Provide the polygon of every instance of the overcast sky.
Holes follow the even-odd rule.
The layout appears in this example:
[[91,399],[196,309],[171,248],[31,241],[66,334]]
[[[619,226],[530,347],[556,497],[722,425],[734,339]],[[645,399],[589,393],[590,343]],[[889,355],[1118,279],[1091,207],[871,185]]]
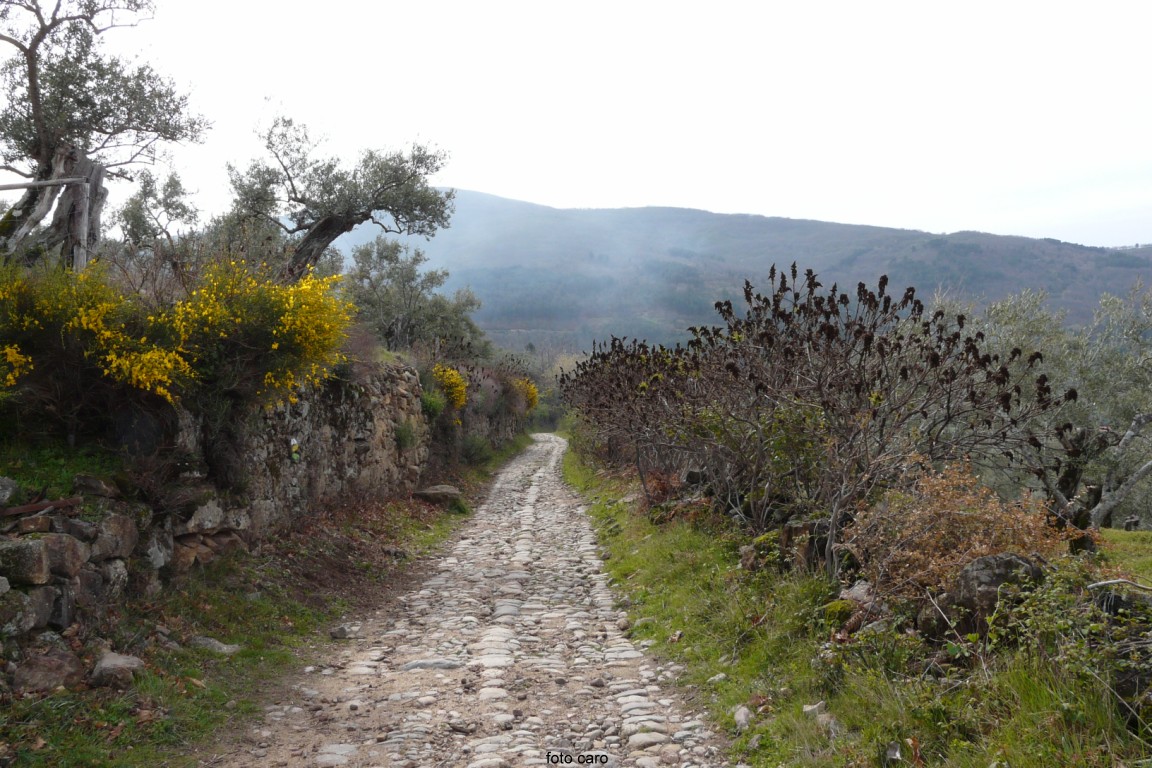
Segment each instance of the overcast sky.
[[1152,241],[1152,101],[1149,86],[1152,4],[1145,2],[999,0],[992,2],[753,0],[642,1],[366,0],[158,0],[154,20],[108,35],[117,50],[134,51],[189,90],[194,107],[215,123],[203,146],[178,149],[174,162],[203,210],[216,213],[228,202],[225,162],[244,164],[260,151],[255,131],[283,113],[326,137],[325,152],[353,161],[361,148],[397,149],[416,141],[447,150],[450,163],[434,183],[558,207],[675,206],[945,232],[976,230],[1111,246]]

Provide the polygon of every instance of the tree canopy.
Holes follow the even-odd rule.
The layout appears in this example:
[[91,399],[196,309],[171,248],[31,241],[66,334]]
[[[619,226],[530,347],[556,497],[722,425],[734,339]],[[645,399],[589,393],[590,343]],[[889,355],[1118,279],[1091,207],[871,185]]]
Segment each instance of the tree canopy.
[[432,237],[438,229],[448,227],[454,192],[434,189],[427,178],[441,169],[447,154],[414,144],[407,152],[365,150],[354,168],[345,168],[337,158],[317,156],[317,147],[306,127],[282,116],[262,135],[269,158],[255,160],[243,171],[228,165],[237,213],[273,223],[290,235],[300,236],[286,270],[286,277],[297,278],[315,264],[335,238],[370,220],[387,233]]
[[[190,113],[186,96],[147,64],[134,64],[99,52],[99,36],[111,28],[134,25],[139,16],[152,10],[151,0],[59,0],[53,4],[35,0],[0,0],[0,41],[14,49],[15,55],[0,65],[0,80],[7,102],[0,116],[0,155],[4,169],[38,182],[79,176],[89,180],[89,239],[94,241],[99,234],[99,214],[105,198],[103,180],[106,168],[113,175],[128,177],[129,166],[154,161],[163,143],[198,139],[208,125],[206,118]],[[48,231],[38,237],[39,243],[53,248],[69,238],[69,220],[82,200],[72,188],[62,194],[59,186],[28,188],[0,223],[0,249],[10,254],[27,248],[31,234],[60,197],[61,203]]]
[[436,292],[449,277],[445,270],[420,271],[428,259],[418,248],[411,252],[401,243],[378,236],[374,242],[356,248],[353,253],[354,264],[348,275],[347,291],[358,310],[360,320],[368,325],[390,350],[411,349],[418,346],[425,348],[438,358],[449,359],[485,353],[487,342],[469,315],[481,305],[471,290],[458,290],[451,298]]

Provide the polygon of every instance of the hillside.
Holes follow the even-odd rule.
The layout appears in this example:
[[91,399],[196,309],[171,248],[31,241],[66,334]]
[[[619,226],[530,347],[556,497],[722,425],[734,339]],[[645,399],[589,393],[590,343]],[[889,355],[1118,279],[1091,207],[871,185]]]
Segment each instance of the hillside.
[[[484,303],[475,318],[497,343],[516,350],[529,343],[577,350],[612,334],[666,342],[681,337],[686,326],[714,321],[713,302],[738,296],[745,279],[763,282],[772,263],[815,269],[826,284],[872,282],[885,273],[896,286],[914,285],[926,297],[939,288],[966,299],[993,300],[1029,287],[1048,291],[1053,308],[1065,310],[1071,323],[1088,321],[1101,293],[1124,293],[1135,281],[1152,277],[1152,248],[1106,249],[1056,241],[965,232],[942,235],[910,230],[672,208],[602,209],[559,209],[459,190],[451,227],[430,240],[413,242],[428,254],[431,266],[450,271],[449,290],[470,286]],[[377,236],[372,227],[362,227],[336,243],[346,251]]]

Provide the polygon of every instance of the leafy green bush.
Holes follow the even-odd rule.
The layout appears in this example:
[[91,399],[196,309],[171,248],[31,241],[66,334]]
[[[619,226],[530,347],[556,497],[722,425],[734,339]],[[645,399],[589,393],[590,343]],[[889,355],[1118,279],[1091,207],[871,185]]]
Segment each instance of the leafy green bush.
[[425,389],[421,395],[421,407],[424,414],[430,421],[435,421],[447,407],[447,402],[442,393],[434,389]]
[[475,466],[483,464],[490,460],[494,454],[494,450],[490,442],[484,437],[477,435],[469,435],[464,438],[462,449],[462,457],[465,462],[470,465]]
[[397,423],[395,430],[395,441],[398,449],[404,451],[413,447],[416,443],[416,435],[413,426],[408,422]]

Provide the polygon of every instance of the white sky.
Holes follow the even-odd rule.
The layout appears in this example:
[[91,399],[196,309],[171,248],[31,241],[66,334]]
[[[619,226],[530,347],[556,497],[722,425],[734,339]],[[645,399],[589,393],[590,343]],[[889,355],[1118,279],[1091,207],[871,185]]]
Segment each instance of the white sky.
[[450,161],[435,183],[558,207],[675,206],[948,232],[968,229],[1107,245],[1152,242],[1152,100],[1149,96],[1152,3],[1077,0],[916,1],[590,0],[571,4],[548,0],[326,0],[159,0],[154,20],[107,36],[115,49],[136,52],[189,91],[195,108],[215,123],[204,145],[177,150],[175,165],[205,212],[219,212],[228,202],[225,162],[245,164],[260,151],[255,131],[281,113],[297,119],[327,138],[326,151],[353,161],[361,148],[400,148],[416,140],[449,151]]

